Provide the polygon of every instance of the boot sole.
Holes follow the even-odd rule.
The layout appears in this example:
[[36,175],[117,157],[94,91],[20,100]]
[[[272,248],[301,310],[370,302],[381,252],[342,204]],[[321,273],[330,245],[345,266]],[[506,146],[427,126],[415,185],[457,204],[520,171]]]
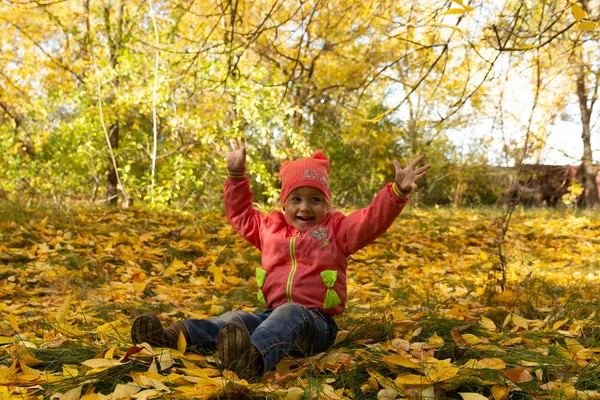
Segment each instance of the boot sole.
[[145,342],[154,347],[163,347],[163,328],[161,322],[154,314],[144,313],[137,317],[132,326],[131,331],[131,337],[134,344],[144,343]]
[[238,376],[245,375],[249,367],[250,350],[252,345],[249,333],[243,324],[236,322],[231,322],[224,325],[220,330],[217,337],[217,348],[223,369],[234,371]]

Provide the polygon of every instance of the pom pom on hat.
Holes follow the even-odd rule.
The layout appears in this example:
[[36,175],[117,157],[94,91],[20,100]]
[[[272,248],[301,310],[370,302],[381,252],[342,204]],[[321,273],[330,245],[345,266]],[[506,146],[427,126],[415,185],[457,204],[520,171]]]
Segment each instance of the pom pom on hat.
[[331,195],[328,175],[329,161],[325,154],[318,150],[312,157],[301,158],[296,160],[284,162],[279,173],[282,181],[281,196],[281,203],[284,203],[291,192],[298,187],[306,186],[313,187],[321,191],[329,201],[331,199]]

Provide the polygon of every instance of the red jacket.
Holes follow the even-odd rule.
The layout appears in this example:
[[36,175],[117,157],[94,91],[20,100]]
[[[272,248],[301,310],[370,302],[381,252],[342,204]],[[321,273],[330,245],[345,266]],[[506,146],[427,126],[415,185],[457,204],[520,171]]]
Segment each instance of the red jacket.
[[291,301],[309,308],[318,308],[326,314],[333,315],[339,314],[344,310],[347,295],[346,280],[347,257],[371,243],[388,229],[402,210],[407,202],[406,198],[401,199],[394,194],[391,184],[386,185],[376,196],[369,207],[355,211],[347,216],[338,211],[331,212],[323,222],[302,233],[287,222],[283,213],[279,211],[274,211],[266,215],[252,207],[253,198],[248,178],[227,178],[224,188],[224,199],[226,216],[237,232],[262,252],[262,268],[256,268],[256,276],[259,289],[258,297],[270,309]]

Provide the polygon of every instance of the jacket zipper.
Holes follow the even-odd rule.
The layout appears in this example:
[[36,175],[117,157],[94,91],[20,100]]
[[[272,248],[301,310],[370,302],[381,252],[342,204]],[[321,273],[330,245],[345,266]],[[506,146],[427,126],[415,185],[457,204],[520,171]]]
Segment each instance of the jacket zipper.
[[295,245],[296,239],[303,233],[298,231],[298,234],[290,239],[290,256],[292,264],[290,273],[288,277],[286,288],[286,293],[288,302],[292,302],[292,285],[294,276],[296,271],[297,263],[295,252]]

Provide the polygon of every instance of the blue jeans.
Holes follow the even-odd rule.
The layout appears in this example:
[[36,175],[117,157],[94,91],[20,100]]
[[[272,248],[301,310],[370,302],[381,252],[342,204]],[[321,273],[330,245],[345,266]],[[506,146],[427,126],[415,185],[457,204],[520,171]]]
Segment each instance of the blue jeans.
[[333,318],[322,313],[316,308],[309,309],[301,305],[293,303],[288,303],[275,308],[269,309],[257,314],[253,314],[243,311],[234,311],[228,312],[216,318],[204,319],[189,319],[183,321],[189,332],[188,344],[198,351],[215,349],[217,336],[220,329],[225,323],[236,321],[245,325],[251,336],[252,343],[259,351],[263,358],[264,372],[272,370],[281,359],[287,355],[296,355],[307,356],[326,351],[333,343],[339,330]]

